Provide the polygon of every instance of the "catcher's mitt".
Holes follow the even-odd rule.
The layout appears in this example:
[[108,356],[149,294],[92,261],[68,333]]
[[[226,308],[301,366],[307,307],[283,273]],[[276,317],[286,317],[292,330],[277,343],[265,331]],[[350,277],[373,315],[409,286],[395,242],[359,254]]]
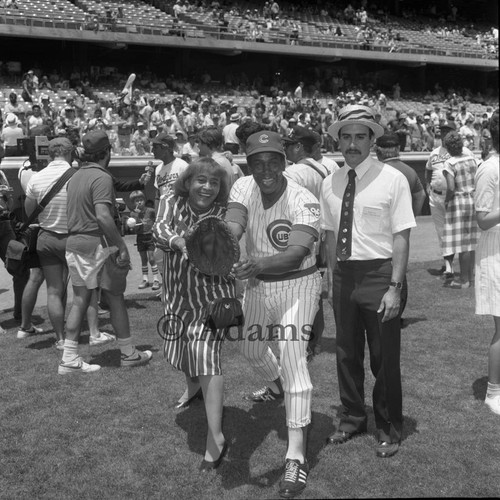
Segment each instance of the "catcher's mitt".
[[219,216],[207,216],[196,223],[185,235],[185,241],[189,259],[193,266],[204,274],[213,276],[218,275],[224,276],[228,275],[231,271],[233,264],[239,260],[240,254],[239,243],[227,224]]

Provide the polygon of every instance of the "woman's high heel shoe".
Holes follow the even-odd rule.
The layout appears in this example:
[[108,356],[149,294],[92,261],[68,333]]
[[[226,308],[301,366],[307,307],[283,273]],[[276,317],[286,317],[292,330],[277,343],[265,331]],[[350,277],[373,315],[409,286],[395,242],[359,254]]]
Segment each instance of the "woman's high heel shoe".
[[219,467],[223,459],[226,454],[228,449],[228,445],[227,440],[224,444],[218,459],[212,462],[213,461],[208,461],[204,459],[203,460],[200,465],[199,471],[203,472],[207,472],[215,469]]
[[203,395],[202,390],[200,387],[197,392],[194,395],[187,399],[183,400],[182,398],[175,404],[174,408],[177,409],[181,409],[189,407],[189,406],[194,400],[199,399],[203,399]]

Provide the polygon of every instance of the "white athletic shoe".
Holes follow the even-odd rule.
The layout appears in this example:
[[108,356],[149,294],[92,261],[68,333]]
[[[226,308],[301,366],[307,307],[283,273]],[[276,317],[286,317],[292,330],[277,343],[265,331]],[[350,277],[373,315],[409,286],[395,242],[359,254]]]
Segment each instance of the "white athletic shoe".
[[111,342],[112,342],[117,339],[116,338],[115,336],[110,334],[106,332],[99,332],[99,336],[94,336],[90,335],[89,342],[89,346],[102,345]]
[[27,330],[20,328],[17,333],[17,338],[20,339],[24,339],[30,337],[30,336],[43,333],[43,329],[42,328],[38,328],[33,325],[32,325],[30,329]]
[[89,364],[83,361],[83,359],[79,356],[73,361],[68,363],[60,362],[58,369],[58,374],[63,375],[67,374],[82,373],[91,373],[100,370],[100,365],[93,364]]
[[490,410],[499,415],[500,415],[500,395],[498,396],[494,396],[492,397],[486,396],[485,401],[486,407],[487,405],[490,409]]

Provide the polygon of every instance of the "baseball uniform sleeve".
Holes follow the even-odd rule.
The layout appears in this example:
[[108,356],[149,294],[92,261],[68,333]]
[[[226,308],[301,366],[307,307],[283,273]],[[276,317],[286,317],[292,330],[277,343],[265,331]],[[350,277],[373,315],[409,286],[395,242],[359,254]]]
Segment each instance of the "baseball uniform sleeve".
[[249,177],[242,177],[235,182],[232,187],[230,193],[227,212],[225,219],[228,222],[236,223],[245,229],[247,227],[248,213],[248,205],[251,193],[251,184],[252,179]]
[[294,210],[292,214],[292,225],[288,242],[288,246],[295,245],[304,246],[312,250],[314,242],[318,240],[320,221],[320,206],[317,200],[309,191],[302,189],[298,194],[294,205]]

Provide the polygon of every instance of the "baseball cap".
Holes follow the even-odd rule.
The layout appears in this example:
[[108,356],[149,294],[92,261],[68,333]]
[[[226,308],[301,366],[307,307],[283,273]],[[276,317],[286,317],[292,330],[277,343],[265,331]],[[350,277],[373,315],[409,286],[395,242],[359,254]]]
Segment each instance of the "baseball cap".
[[246,151],[247,157],[257,153],[266,152],[275,152],[283,155],[284,157],[285,154],[280,134],[270,131],[262,131],[253,134],[248,137],[246,144]]
[[64,148],[64,152],[69,152],[73,150],[74,149],[73,145],[69,139],[64,137],[57,137],[49,141],[48,145],[48,149],[49,155],[57,148],[60,147]]
[[287,137],[283,137],[283,143],[295,143],[299,142],[303,144],[307,144],[312,145],[320,142],[321,138],[317,133],[311,130],[301,126],[294,126],[290,131]]
[[378,138],[377,137],[376,144],[377,146],[383,148],[388,148],[399,147],[400,143],[397,135],[392,133],[390,134],[385,134]]
[[452,121],[446,121],[439,125],[439,126],[441,130],[443,129],[456,130],[456,126],[454,122]]
[[297,119],[294,117],[292,117],[288,120],[289,124],[292,123],[297,123]]
[[96,130],[87,133],[82,137],[82,142],[85,152],[91,154],[98,153],[106,149],[111,147],[111,145],[107,134],[102,130]]
[[158,144],[169,147],[172,150],[175,146],[175,141],[173,137],[172,137],[168,134],[164,132],[162,132],[152,139],[152,144]]
[[375,122],[374,112],[370,107],[361,105],[348,105],[340,110],[337,122],[333,123],[328,129],[328,133],[335,139],[338,139],[338,133],[343,126],[354,124],[364,125],[369,127],[373,132],[376,139],[384,134],[384,128],[379,124]]
[[144,126],[144,122],[140,121],[138,122],[137,123],[137,127],[142,126]]

